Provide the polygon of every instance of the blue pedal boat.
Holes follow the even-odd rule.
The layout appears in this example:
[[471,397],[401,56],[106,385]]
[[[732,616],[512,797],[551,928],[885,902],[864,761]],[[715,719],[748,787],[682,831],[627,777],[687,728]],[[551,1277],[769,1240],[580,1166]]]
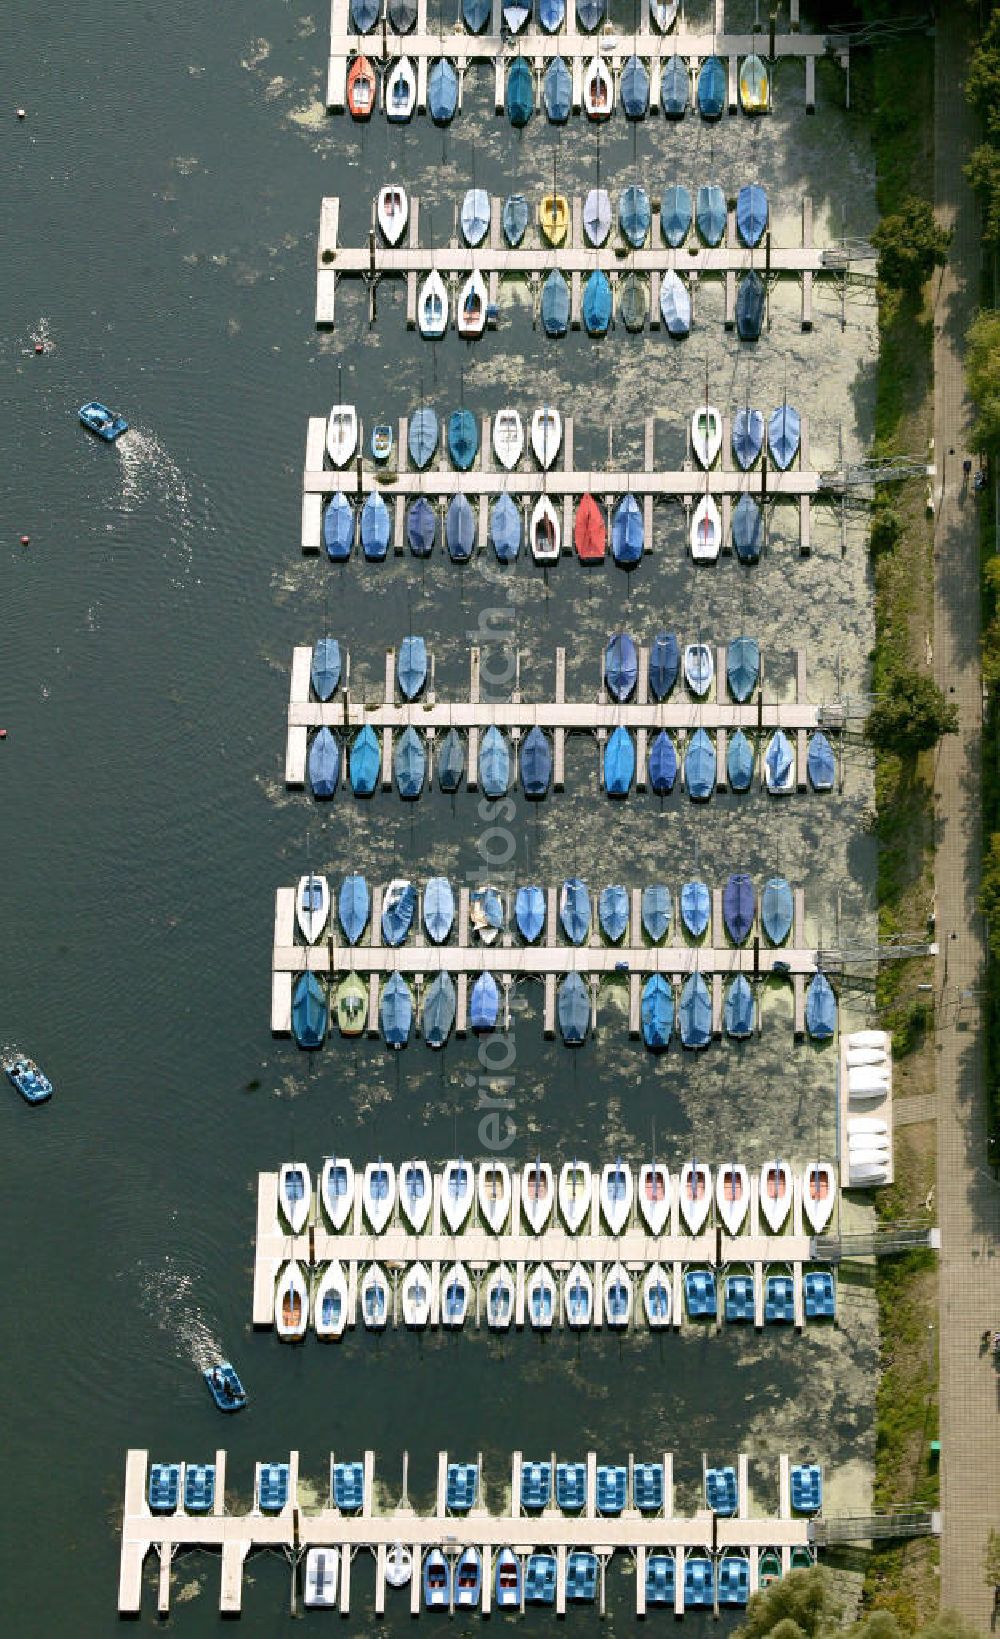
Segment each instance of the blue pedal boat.
[[556,1560],[554,1554],[536,1553],[529,1556],[524,1579],[524,1592],[525,1602],[529,1604],[551,1605],[555,1603],[556,1587]]
[[455,1607],[465,1609],[476,1609],[480,1601],[482,1589],[482,1562],[478,1550],[473,1547],[468,1547],[463,1551],[458,1560],[455,1571]]
[[452,1512],[468,1512],[476,1503],[478,1491],[478,1466],[474,1463],[450,1463],[447,1468],[446,1485],[446,1507]]
[[688,1269],[684,1277],[685,1299],[690,1317],[694,1319],[714,1319],[717,1313],[716,1279],[710,1270],[702,1269]]
[[566,1581],[566,1601],[577,1602],[593,1602],[596,1597],[598,1569],[597,1556],[590,1550],[574,1550],[568,1555]]
[[676,1575],[676,1563],[673,1553],[651,1553],[647,1558],[646,1566],[645,1593],[647,1605],[673,1606],[675,1597]]
[[520,1609],[522,1586],[522,1574],[520,1560],[510,1547],[502,1547],[497,1556],[495,1571],[495,1602],[498,1609]]
[[726,1277],[724,1285],[724,1315],[727,1323],[753,1322],[755,1318],[755,1291],[753,1277],[749,1274],[734,1274]]
[[273,1463],[259,1463],[258,1468],[257,1495],[258,1505],[262,1513],[277,1514],[287,1505],[290,1480],[290,1469],[288,1463],[277,1462]]
[[556,1505],[565,1512],[578,1513],[584,1508],[586,1500],[586,1465],[581,1462],[563,1462],[556,1465]]
[[334,1462],[332,1472],[331,1487],[334,1506],[343,1512],[356,1513],[360,1512],[364,1504],[364,1470],[363,1463],[359,1461],[351,1462]]
[[834,1281],[832,1273],[827,1270],[810,1270],[803,1276],[804,1310],[806,1319],[831,1319],[835,1317],[836,1310]]
[[520,1493],[521,1507],[527,1511],[540,1511],[549,1505],[552,1493],[552,1463],[531,1461],[522,1463]]
[[209,1391],[218,1409],[225,1413],[237,1412],[245,1408],[248,1403],[248,1395],[234,1366],[229,1361],[220,1361],[215,1365],[204,1370],[203,1376]]
[[718,1570],[718,1602],[720,1606],[733,1607],[743,1607],[748,1604],[750,1592],[750,1571],[749,1562],[745,1554],[737,1553],[727,1553],[720,1558]]
[[155,1463],[151,1465],[148,1486],[148,1504],[152,1514],[163,1514],[175,1512],[178,1503],[180,1487],[180,1465],[176,1463]]
[[104,441],[113,442],[130,428],[126,419],[99,401],[93,400],[81,406],[78,413],[80,422],[89,430]]
[[711,1559],[701,1556],[686,1557],[684,1568],[684,1606],[695,1608],[712,1608],[715,1602],[714,1569]]
[[633,1471],[633,1502],[636,1509],[643,1513],[656,1513],[662,1508],[664,1496],[664,1473],[661,1464],[635,1464]]
[[621,1465],[599,1465],[597,1469],[597,1509],[600,1514],[612,1516],[620,1515],[624,1508],[627,1500],[627,1469]]
[[214,1464],[185,1464],[183,1504],[185,1512],[197,1514],[208,1514],[212,1509],[215,1498],[216,1469]]
[[822,1471],[818,1464],[793,1465],[790,1476],[790,1488],[792,1510],[799,1513],[817,1513],[822,1507]]
[[448,1609],[451,1595],[451,1570],[441,1550],[433,1547],[425,1557],[422,1576],[424,1605],[428,1609]]
[[52,1097],[53,1087],[50,1081],[33,1061],[22,1055],[4,1063],[4,1070],[11,1083],[29,1104],[38,1104]]
[[720,1467],[707,1469],[705,1476],[705,1493],[707,1505],[712,1512],[721,1517],[734,1517],[737,1511],[739,1500],[737,1476],[734,1466],[729,1465]]
[[791,1276],[778,1274],[767,1276],[765,1284],[765,1319],[766,1323],[791,1324],[794,1320],[794,1286]]

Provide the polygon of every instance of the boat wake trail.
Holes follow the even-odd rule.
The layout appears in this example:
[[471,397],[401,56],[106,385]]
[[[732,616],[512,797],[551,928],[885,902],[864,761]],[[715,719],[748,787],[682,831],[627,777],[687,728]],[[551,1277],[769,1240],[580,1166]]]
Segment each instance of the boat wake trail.
[[168,1256],[162,1268],[147,1268],[140,1263],[137,1269],[137,1286],[143,1311],[155,1321],[158,1327],[170,1341],[177,1359],[190,1362],[201,1371],[223,1358],[222,1346],[204,1313],[193,1298],[196,1277],[177,1268]]
[[190,572],[193,555],[192,542],[196,525],[191,490],[183,472],[156,436],[150,431],[133,425],[126,436],[114,445],[121,459],[122,484],[121,509],[126,518],[153,502],[161,512],[167,543],[177,551],[179,564],[185,578]]

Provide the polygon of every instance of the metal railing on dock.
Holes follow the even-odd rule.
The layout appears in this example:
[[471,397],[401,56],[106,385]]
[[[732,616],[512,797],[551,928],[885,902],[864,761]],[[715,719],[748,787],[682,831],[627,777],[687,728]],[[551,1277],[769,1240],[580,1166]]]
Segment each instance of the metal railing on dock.
[[808,1526],[808,1541],[818,1547],[824,1547],[840,1544],[894,1540],[941,1534],[941,1520],[939,1512],[921,1509],[909,1509],[882,1515],[862,1516],[837,1516],[811,1520]]

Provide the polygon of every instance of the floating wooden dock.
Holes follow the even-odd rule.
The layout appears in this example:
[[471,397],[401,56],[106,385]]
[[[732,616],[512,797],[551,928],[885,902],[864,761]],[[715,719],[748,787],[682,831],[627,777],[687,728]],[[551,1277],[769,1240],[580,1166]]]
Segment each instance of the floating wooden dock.
[[[597,1453],[586,1455],[586,1501],[580,1514],[564,1513],[553,1505],[538,1513],[525,1514],[521,1506],[522,1453],[513,1453],[510,1480],[503,1476],[504,1511],[495,1514],[484,1507],[485,1479],[481,1454],[477,1461],[476,1501],[467,1513],[447,1508],[448,1452],[439,1452],[435,1513],[418,1515],[407,1498],[408,1458],[404,1452],[402,1501],[376,1512],[374,1451],[366,1449],[363,1460],[363,1501],[359,1512],[347,1513],[333,1505],[334,1454],[330,1453],[325,1506],[308,1512],[299,1498],[299,1452],[292,1449],[287,1457],[287,1500],[277,1513],[261,1507],[261,1463],[256,1464],[252,1510],[246,1513],[225,1512],[226,1453],[215,1452],[215,1509],[210,1514],[151,1513],[147,1498],[149,1454],[144,1448],[127,1452],[118,1602],[120,1616],[141,1615],[144,1561],[152,1550],[159,1557],[158,1614],[169,1615],[172,1561],[176,1554],[191,1547],[221,1552],[220,1614],[237,1617],[242,1609],[243,1566],[250,1552],[263,1549],[281,1552],[291,1561],[293,1610],[297,1595],[296,1568],[312,1546],[339,1549],[339,1609],[344,1616],[350,1612],[352,1560],[362,1549],[375,1556],[375,1614],[382,1617],[387,1604],[386,1554],[397,1541],[412,1549],[413,1573],[408,1589],[399,1593],[415,1616],[423,1609],[421,1575],[424,1554],[434,1546],[454,1560],[466,1544],[477,1546],[483,1556],[482,1616],[491,1614],[494,1554],[509,1545],[523,1562],[535,1550],[557,1555],[556,1615],[566,1614],[566,1557],[573,1548],[591,1549],[601,1560],[598,1605],[604,1614],[606,1569],[616,1553],[626,1554],[635,1564],[636,1615],[646,1616],[645,1578],[647,1554],[653,1551],[674,1553],[676,1570],[674,1612],[684,1614],[684,1557],[742,1553],[748,1556],[751,1594],[759,1585],[759,1553],[767,1548],[777,1552],[786,1575],[794,1548],[808,1548],[816,1523],[791,1511],[791,1465],[786,1453],[778,1457],[778,1514],[761,1516],[752,1512],[748,1455],[740,1454],[737,1461],[737,1512],[727,1518],[702,1507],[692,1517],[674,1514],[673,1455],[662,1454],[663,1509],[654,1514],[627,1507],[617,1516],[597,1512]],[[628,1499],[636,1460],[628,1456]]]
[[[339,944],[335,924],[332,936],[312,945],[296,944],[295,887],[276,890],[272,975],[271,1029],[274,1034],[290,1034],[293,978],[306,970],[335,979],[351,973],[368,976],[368,1036],[378,1037],[379,981],[396,970],[414,980],[419,996],[414,1015],[414,1034],[420,1033],[419,991],[423,982],[442,970],[454,975],[457,995],[455,1033],[467,1034],[469,982],[489,968],[503,992],[503,1018],[509,1018],[510,992],[516,980],[539,978],[544,984],[543,1030],[547,1038],[555,1036],[557,979],[571,971],[591,977],[591,1028],[596,1028],[599,981],[621,975],[629,987],[629,1032],[635,1039],[641,1035],[641,991],[644,978],[659,972],[677,989],[692,972],[704,976],[711,993],[713,1036],[720,1038],[723,1030],[723,982],[741,972],[751,981],[780,975],[793,985],[795,1036],[804,1035],[806,981],[817,971],[819,950],[804,945],[804,890],[794,889],[794,918],[789,944],[772,948],[756,934],[739,948],[726,943],[721,889],[713,889],[711,922],[703,944],[683,944],[677,904],[666,941],[657,945],[643,943],[640,888],[630,891],[631,924],[619,945],[604,944],[597,917],[595,890],[589,942],[577,946],[558,943],[558,889],[547,889],[546,943],[515,945],[510,930],[513,892],[504,892],[506,929],[492,946],[470,943],[470,889],[459,888],[456,944],[432,944],[425,936],[420,902],[415,912],[412,932],[401,946],[385,946],[381,934],[382,887],[372,888],[371,916],[362,944]],[[755,1023],[761,1028],[760,1008]]]
[[[795,745],[798,791],[807,791],[807,739],[816,728],[835,735],[844,725],[842,704],[812,705],[806,701],[806,666],[803,651],[795,651],[795,700],[766,702],[760,683],[753,698],[741,704],[717,697],[698,702],[686,695],[679,679],[674,698],[659,703],[649,697],[647,648],[639,648],[639,675],[632,700],[613,702],[602,688],[591,702],[568,702],[565,698],[566,652],[561,646],[556,650],[554,700],[526,703],[520,692],[520,652],[516,655],[514,687],[510,701],[481,699],[481,651],[471,647],[468,699],[441,702],[434,691],[433,656],[428,688],[415,702],[396,701],[394,649],[386,653],[383,702],[354,698],[350,691],[350,662],[346,656],[344,687],[327,703],[310,698],[311,648],[302,646],[293,650],[284,777],[289,788],[305,786],[309,734],[323,725],[344,735],[342,780],[348,790],[349,738],[366,724],[382,737],[382,789],[393,789],[393,738],[411,725],[427,738],[429,789],[432,782],[435,738],[453,728],[469,737],[465,782],[470,791],[478,789],[481,736],[493,725],[510,735],[513,745],[510,790],[517,789],[517,742],[534,726],[553,736],[553,789],[565,788],[565,743],[568,733],[593,735],[602,749],[609,734],[622,725],[636,736],[636,791],[646,789],[647,746],[660,731],[690,735],[700,728],[716,740],[717,767],[716,788],[721,793],[728,788],[727,753],[729,735],[740,729],[750,735],[770,735],[780,727]],[[715,682],[726,677],[726,648],[719,647]],[[683,789],[683,755],[678,758],[678,780]],[[761,762],[760,786],[766,786]]]
[[669,58],[678,54],[690,64],[693,104],[699,66],[711,54],[727,63],[727,104],[730,115],[739,110],[738,69],[740,59],[754,52],[771,60],[796,59],[805,65],[805,103],[807,112],[815,112],[816,62],[830,54],[846,73],[850,62],[847,41],[836,36],[799,33],[799,0],[791,0],[791,31],[727,32],[724,0],[716,0],[713,33],[695,34],[681,23],[664,34],[651,25],[648,0],[641,0],[636,31],[623,30],[620,34],[608,25],[590,34],[578,28],[574,0],[567,0],[565,26],[552,35],[532,28],[512,37],[503,27],[501,0],[494,0],[490,25],[478,36],[460,26],[446,31],[429,27],[427,0],[419,0],[414,30],[401,36],[388,23],[385,12],[376,28],[363,36],[352,29],[349,0],[332,0],[327,91],[327,111],[339,114],[346,108],[346,78],[351,57],[361,51],[373,62],[388,63],[406,54],[413,62],[417,80],[417,110],[426,112],[429,65],[441,55],[453,62],[459,77],[459,106],[461,110],[466,71],[472,63],[486,61],[495,64],[495,112],[504,112],[507,74],[514,57],[523,56],[536,72],[535,107],[541,108],[541,77],[549,59],[562,55],[573,77],[573,112],[581,111],[584,65],[599,52],[615,79],[615,108],[622,67],[634,52],[650,70],[650,114],[658,113],[662,70]]
[[[595,1174],[589,1226],[573,1235],[558,1220],[557,1205],[549,1226],[540,1234],[511,1229],[498,1235],[480,1221],[456,1234],[448,1226],[441,1209],[441,1175],[432,1176],[433,1199],[427,1230],[417,1236],[402,1220],[397,1206],[391,1226],[377,1236],[365,1227],[362,1170],[357,1170],[351,1226],[340,1234],[329,1231],[314,1190],[308,1225],[293,1237],[278,1216],[278,1173],[259,1173],[252,1318],[256,1329],[274,1325],[275,1287],[280,1269],[294,1257],[304,1269],[316,1269],[334,1260],[341,1262],[348,1285],[347,1328],[359,1325],[360,1276],[368,1265],[378,1262],[387,1272],[393,1289],[391,1324],[404,1326],[400,1289],[403,1271],[418,1260],[426,1266],[430,1280],[430,1327],[441,1325],[441,1273],[456,1261],[465,1265],[476,1292],[468,1324],[477,1330],[486,1325],[485,1294],[487,1272],[504,1263],[515,1281],[514,1329],[526,1326],[526,1291],[529,1273],[540,1264],[548,1265],[558,1285],[577,1260],[593,1273],[595,1293],[590,1330],[604,1326],[602,1284],[605,1274],[618,1260],[638,1279],[633,1293],[631,1330],[646,1330],[640,1280],[654,1264],[661,1264],[671,1283],[671,1330],[706,1323],[687,1320],[683,1292],[683,1273],[695,1265],[724,1273],[737,1266],[754,1272],[755,1328],[765,1325],[765,1273],[772,1266],[791,1271],[794,1288],[794,1327],[801,1332],[806,1325],[802,1281],[804,1265],[819,1262],[803,1217],[801,1174],[793,1174],[793,1200],[786,1232],[776,1235],[760,1225],[759,1174],[749,1172],[748,1231],[733,1238],[716,1222],[714,1202],[705,1229],[696,1236],[686,1230],[680,1208],[680,1187],[672,1177],[670,1228],[658,1237],[633,1224],[615,1237],[602,1224],[598,1178]],[[521,1175],[513,1174],[510,1225],[521,1225]],[[559,1290],[554,1325],[565,1327],[564,1308]],[[723,1326],[724,1305],[719,1294],[714,1330]]]
[[583,199],[571,199],[571,225],[565,242],[557,248],[541,240],[529,244],[531,228],[519,247],[509,246],[502,231],[502,198],[492,197],[490,232],[481,245],[472,248],[457,237],[459,201],[454,201],[454,228],[448,245],[422,247],[419,242],[420,200],[410,197],[407,243],[392,248],[383,242],[375,224],[375,201],[367,243],[356,248],[339,244],[340,198],[328,195],[322,202],[317,254],[316,325],[328,328],[335,324],[336,288],[341,277],[361,278],[369,282],[371,315],[374,319],[375,288],[381,277],[405,276],[407,283],[406,325],[417,327],[418,285],[435,268],[451,289],[449,324],[456,324],[458,284],[476,268],[486,280],[489,309],[486,326],[495,327],[501,279],[513,277],[526,278],[539,295],[543,278],[557,267],[570,282],[570,328],[581,328],[583,281],[596,268],[604,269],[612,285],[613,313],[617,312],[617,281],[631,272],[650,277],[649,326],[655,330],[661,327],[660,282],[668,268],[689,277],[692,289],[692,327],[697,323],[697,282],[702,276],[722,275],[726,282],[725,323],[728,329],[735,325],[737,278],[754,270],[767,281],[782,274],[801,278],[801,324],[804,331],[812,327],[813,278],[820,275],[845,276],[851,266],[851,252],[841,247],[816,248],[812,243],[812,199],[803,199],[801,244],[797,247],[776,247],[769,229],[761,245],[752,250],[738,241],[734,205],[730,204],[725,243],[713,248],[702,244],[693,228],[687,244],[675,249],[659,242],[659,198],[651,198],[653,216],[649,244],[634,250],[613,232],[600,249],[588,243],[582,228]]
[[[326,465],[326,421],[320,417],[309,417],[303,483],[301,545],[304,552],[321,551],[324,503],[338,490],[357,503],[376,490],[390,504],[419,495],[444,503],[459,492],[478,509],[477,551],[487,551],[490,502],[502,493],[529,504],[544,492],[554,504],[562,503],[562,554],[573,557],[574,504],[588,492],[607,506],[629,491],[643,507],[644,554],[656,550],[653,532],[653,502],[680,501],[688,514],[684,539],[689,543],[691,510],[708,493],[718,500],[722,521],[722,554],[732,554],[730,523],[733,504],[744,493],[755,497],[761,506],[783,499],[799,507],[799,552],[809,554],[812,546],[811,505],[832,490],[838,476],[811,470],[807,417],[801,417],[800,448],[795,464],[785,472],[775,468],[764,453],[759,464],[748,472],[732,465],[729,415],[723,417],[723,440],[718,463],[706,472],[688,457],[682,468],[667,471],[656,464],[656,418],[645,417],[642,461],[633,469],[614,466],[610,449],[608,468],[577,468],[574,463],[574,422],[565,417],[560,458],[544,473],[528,457],[511,473],[494,467],[490,418],[483,418],[477,465],[462,473],[452,467],[442,446],[436,461],[421,471],[409,465],[406,418],[399,419],[395,466],[374,469],[360,457],[339,471]],[[405,552],[405,508],[401,503],[394,508],[393,547],[397,556]],[[527,547],[520,556],[531,559]]]

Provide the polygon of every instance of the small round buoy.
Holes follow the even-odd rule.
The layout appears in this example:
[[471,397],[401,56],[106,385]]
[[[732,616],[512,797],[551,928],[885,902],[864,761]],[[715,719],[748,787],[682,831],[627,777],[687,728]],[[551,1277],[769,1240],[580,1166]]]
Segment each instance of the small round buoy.
[[21,534],[20,541],[21,545],[27,547],[30,543],[30,536],[27,534]]
[[42,342],[36,342],[35,344],[34,351],[36,355],[40,355],[44,352],[44,348]]
[[5,740],[7,736],[7,732],[6,728],[0,728],[0,740]]
[[24,120],[26,117],[26,111],[23,107],[19,107],[16,112],[18,120]]

